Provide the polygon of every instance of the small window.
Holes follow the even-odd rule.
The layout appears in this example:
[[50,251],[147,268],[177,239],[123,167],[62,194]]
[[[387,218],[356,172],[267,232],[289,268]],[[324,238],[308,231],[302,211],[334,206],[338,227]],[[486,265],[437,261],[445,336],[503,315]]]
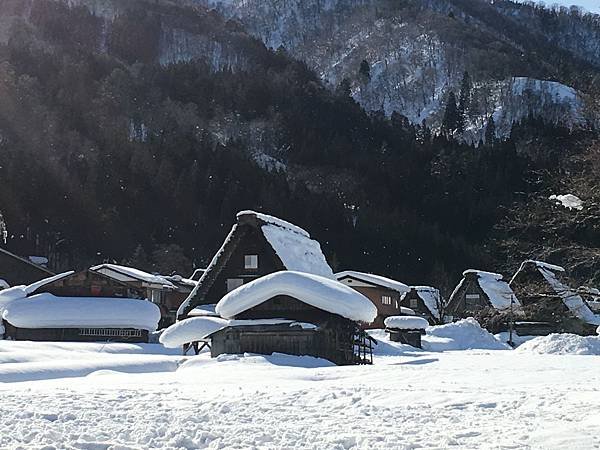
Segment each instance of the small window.
[[412,309],[418,308],[418,299],[413,298],[411,299],[410,300],[410,306],[408,306]]
[[150,292],[150,298],[151,302],[160,305],[163,303],[163,296],[161,291],[152,289]]
[[234,278],[230,279],[227,279],[227,292],[230,292],[239,287],[243,285],[243,280],[239,278]]
[[466,294],[465,299],[466,308],[475,307],[479,304],[480,296],[479,294]]
[[244,268],[247,269],[257,269],[258,267],[258,255],[245,255],[244,260]]
[[381,300],[382,304],[386,305],[390,305],[392,304],[392,300],[391,296],[383,295],[381,298]]

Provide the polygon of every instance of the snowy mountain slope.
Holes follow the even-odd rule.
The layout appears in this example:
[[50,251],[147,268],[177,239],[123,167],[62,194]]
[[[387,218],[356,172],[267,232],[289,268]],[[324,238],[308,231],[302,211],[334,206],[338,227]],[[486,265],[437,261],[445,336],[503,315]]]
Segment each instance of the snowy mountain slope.
[[[582,58],[592,64],[599,64],[600,26],[588,18],[558,17],[548,26],[544,11],[510,2],[497,2],[492,5],[484,1],[433,0],[410,2],[389,2],[381,0],[349,0],[309,1],[291,0],[268,2],[257,0],[195,0],[200,4],[214,8],[227,17],[238,19],[253,34],[273,49],[282,46],[294,56],[307,62],[334,88],[345,78],[351,80],[352,94],[368,111],[383,111],[388,115],[397,110],[416,124],[425,119],[434,127],[440,126],[442,113],[450,90],[459,93],[463,71],[468,71],[479,88],[475,90],[469,112],[471,131],[468,135],[479,134],[492,113],[507,122],[521,119],[529,114],[540,115],[552,123],[558,122],[569,127],[582,124],[583,102],[549,96],[545,84],[535,79],[562,79],[565,84],[575,82],[569,74],[563,74],[549,55],[555,49],[576,66]],[[524,101],[522,92],[510,90],[511,79],[516,76],[531,78],[530,88]],[[501,124],[497,132],[505,136],[511,124]],[[359,70],[363,60],[367,62],[370,72],[366,75]]]

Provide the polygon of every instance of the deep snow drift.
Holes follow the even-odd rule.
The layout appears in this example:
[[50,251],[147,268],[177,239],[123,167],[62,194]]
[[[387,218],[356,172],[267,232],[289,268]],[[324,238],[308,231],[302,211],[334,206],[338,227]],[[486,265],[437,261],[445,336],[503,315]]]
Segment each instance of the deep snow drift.
[[593,355],[600,356],[600,336],[592,336],[584,337],[572,334],[553,334],[546,336],[538,337],[527,342],[518,347],[518,351],[524,353],[552,354],[563,355]]

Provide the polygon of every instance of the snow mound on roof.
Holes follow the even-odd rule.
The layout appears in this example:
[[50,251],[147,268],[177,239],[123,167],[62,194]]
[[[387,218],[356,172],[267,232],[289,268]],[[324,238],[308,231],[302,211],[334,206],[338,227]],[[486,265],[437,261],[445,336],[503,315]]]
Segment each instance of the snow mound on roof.
[[501,274],[475,270],[468,270],[463,273],[464,276],[470,273],[478,274],[478,282],[480,286],[489,298],[492,305],[495,309],[502,310],[510,309],[511,305],[511,298],[513,301],[513,307],[520,308],[520,304],[514,293]]
[[156,330],[161,316],[160,309],[154,304],[145,300],[117,298],[73,297],[57,297],[48,293],[41,293],[22,300],[9,303],[2,314],[2,318],[13,325],[20,328],[70,328],[91,327],[114,328],[132,328],[152,331]]
[[583,201],[578,197],[572,194],[567,194],[563,195],[550,195],[549,200],[555,201],[555,203],[571,210],[573,209],[578,210],[583,210]]
[[180,321],[172,325],[163,331],[158,341],[168,348],[175,348],[183,346],[185,344],[204,339],[211,334],[228,326],[230,321],[225,319],[214,317],[196,317]]
[[290,326],[299,326],[304,329],[313,329],[317,327],[313,324],[297,322],[292,320],[280,319],[233,320],[229,320],[216,317],[193,317],[176,323],[163,331],[158,341],[168,348],[176,348],[188,343],[204,340],[214,333],[222,329],[229,327],[288,324]]
[[428,336],[423,345],[426,350],[436,351],[457,350],[481,349],[494,350],[506,350],[511,348],[509,346],[499,341],[491,334],[481,327],[479,323],[473,318],[468,318],[452,323],[439,326],[428,327],[426,330]]
[[237,212],[236,218],[239,219],[244,216],[250,215],[256,217],[260,220],[268,224],[275,225],[293,232],[308,238],[310,238],[310,234],[305,230],[298,226],[286,221],[273,216],[249,210]]
[[373,274],[354,271],[343,271],[335,274],[335,278],[338,280],[348,276],[370,283],[386,287],[390,289],[402,293],[407,293],[410,289],[407,285],[401,282],[382,276]]
[[311,239],[307,234],[303,234],[275,224],[266,224],[261,227],[262,232],[266,239],[272,247],[286,269],[293,271],[309,273],[329,278],[333,278],[333,272],[325,258],[319,243]]
[[572,334],[551,334],[547,336],[537,337],[525,343],[518,347],[517,351],[524,353],[567,355],[571,354],[576,355],[600,355],[600,337],[596,336],[592,336],[584,337]]
[[428,321],[420,317],[406,316],[390,316],[384,320],[385,328],[391,328],[407,330],[419,329],[420,330],[425,330],[429,325]]
[[223,297],[216,307],[216,313],[225,318],[231,318],[276,296],[283,295],[293,297],[305,303],[328,312],[336,314],[349,319],[369,323],[375,320],[377,313],[375,305],[368,299],[353,289],[334,280],[316,275],[292,271],[281,271],[257,279],[234,290]]
[[100,271],[103,269],[108,269],[122,274],[130,277],[144,281],[148,283],[156,284],[160,284],[171,287],[175,287],[172,283],[163,277],[159,275],[154,275],[144,271],[134,268],[120,265],[105,263],[93,267],[89,270],[96,271]]

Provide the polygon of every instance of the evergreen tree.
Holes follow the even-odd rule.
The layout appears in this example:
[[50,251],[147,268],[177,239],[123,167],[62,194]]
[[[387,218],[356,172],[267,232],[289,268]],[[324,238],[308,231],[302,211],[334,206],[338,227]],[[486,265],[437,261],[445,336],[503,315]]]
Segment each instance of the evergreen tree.
[[469,73],[465,71],[462,78],[460,91],[459,104],[459,108],[462,114],[466,114],[470,106],[471,99],[472,93],[472,84],[471,79]]
[[455,93],[451,91],[448,97],[442,122],[442,131],[446,136],[450,136],[458,131],[462,131],[462,129],[458,130],[461,124],[460,113],[457,105]]
[[348,98],[346,97],[351,97],[351,85],[350,81],[346,78],[343,78],[339,84],[336,91],[336,92],[338,96]]
[[496,138],[496,132],[495,123],[493,117],[494,116],[490,116],[486,125],[484,137],[486,145],[493,145]]
[[151,269],[152,265],[150,261],[146,252],[141,244],[138,244],[134,252],[124,263],[138,269],[147,271]]
[[369,62],[367,60],[363,59],[360,65],[359,72],[359,76],[362,80],[364,83],[368,83],[371,79],[370,66]]

